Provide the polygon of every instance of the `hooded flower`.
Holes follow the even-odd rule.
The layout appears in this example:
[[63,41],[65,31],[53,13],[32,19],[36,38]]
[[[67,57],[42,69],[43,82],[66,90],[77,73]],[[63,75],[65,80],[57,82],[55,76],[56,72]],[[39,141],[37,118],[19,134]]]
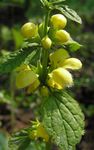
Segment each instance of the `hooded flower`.
[[[24,65],[26,64],[22,65],[16,69],[17,74],[16,75],[16,87],[19,89],[24,88],[28,86],[31,86],[33,90],[34,87],[34,89],[38,87],[37,86],[39,86],[39,84],[38,75],[33,71],[31,69],[29,66],[30,65]],[[36,87],[34,83],[36,83],[37,81],[38,83]]]
[[72,76],[70,72],[63,68],[59,68],[61,67],[58,68],[54,70],[49,74],[48,85],[52,87],[60,90],[65,88],[66,87],[72,86],[73,85],[73,81]]
[[53,67],[54,68],[55,68],[52,72],[48,74],[48,79],[47,81],[48,85],[54,88],[59,89],[64,89],[65,87],[69,87],[73,85],[73,79],[71,74],[68,70],[68,69],[75,70],[80,69],[82,66],[82,64],[80,60],[76,58],[69,58],[69,56],[68,52],[64,49],[58,49],[58,50],[51,54],[50,55],[50,60],[51,64]]
[[55,68],[57,68],[61,62],[65,60],[65,59],[70,57],[67,51],[66,50],[61,48],[61,49],[56,50],[55,52],[51,53],[49,57],[51,65]]

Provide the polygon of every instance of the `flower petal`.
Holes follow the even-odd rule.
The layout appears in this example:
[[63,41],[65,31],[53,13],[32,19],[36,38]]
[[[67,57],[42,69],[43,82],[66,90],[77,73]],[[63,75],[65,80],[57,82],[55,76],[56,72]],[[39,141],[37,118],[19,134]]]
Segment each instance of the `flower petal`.
[[23,64],[21,65],[14,70],[17,72],[25,70],[31,70],[29,65]]
[[58,67],[60,62],[63,60],[63,61],[67,58],[69,58],[69,56],[68,52],[64,49],[59,49],[54,52],[50,54],[50,61],[52,66],[57,67]]
[[82,66],[82,64],[80,60],[76,58],[71,58],[64,60],[64,62],[59,65],[62,67],[68,69],[76,70],[81,68]]
[[66,87],[72,86],[73,84],[73,79],[71,73],[65,69],[61,68],[58,68],[54,70],[53,69],[52,74],[51,72],[48,80],[48,85],[54,88],[59,89],[64,89]]
[[24,70],[20,72],[16,75],[16,87],[20,89],[21,88],[27,87],[28,86],[33,83],[34,83],[37,78],[37,76],[33,71],[29,70],[25,70],[24,72]]

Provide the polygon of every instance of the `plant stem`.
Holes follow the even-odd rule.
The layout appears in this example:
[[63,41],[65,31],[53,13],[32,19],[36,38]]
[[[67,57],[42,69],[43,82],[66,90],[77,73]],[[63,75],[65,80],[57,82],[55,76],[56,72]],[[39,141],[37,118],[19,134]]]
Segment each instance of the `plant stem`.
[[14,106],[14,99],[15,95],[14,82],[14,73],[11,73],[10,80],[10,86],[11,100],[11,125],[13,128],[15,123],[15,119]]
[[[44,84],[47,76],[47,69],[48,59],[49,49],[43,49],[43,55],[42,59],[43,57],[42,64],[43,68],[42,73],[42,81]],[[47,32],[48,24],[49,20],[50,10],[46,10],[45,22],[44,27],[44,38],[47,34]]]
[[50,10],[46,10],[46,13],[44,26],[44,36],[48,35],[47,34],[47,29],[49,20]]

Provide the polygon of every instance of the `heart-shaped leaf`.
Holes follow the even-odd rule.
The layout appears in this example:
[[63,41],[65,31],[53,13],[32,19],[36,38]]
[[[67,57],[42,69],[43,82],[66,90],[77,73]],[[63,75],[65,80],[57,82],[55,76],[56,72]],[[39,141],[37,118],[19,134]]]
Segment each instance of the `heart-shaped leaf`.
[[52,138],[52,139],[61,149],[62,150],[72,150],[74,149],[76,144],[79,143],[84,132],[84,117],[78,104],[73,98],[66,93],[65,92],[61,93],[60,93],[57,92],[50,96],[51,97],[45,98],[45,100],[42,109],[43,118],[43,122],[45,127],[48,132],[48,133]]

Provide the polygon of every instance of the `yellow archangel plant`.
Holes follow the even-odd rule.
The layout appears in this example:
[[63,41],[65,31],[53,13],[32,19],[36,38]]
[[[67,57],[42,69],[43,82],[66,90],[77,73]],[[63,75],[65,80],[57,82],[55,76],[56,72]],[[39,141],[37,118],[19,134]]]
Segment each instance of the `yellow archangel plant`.
[[[39,114],[37,113],[38,117],[43,121],[39,122],[37,119],[35,122],[32,122],[32,125],[21,133],[18,139],[20,139],[18,143],[27,139],[31,142],[35,140],[41,141],[42,138],[42,142],[45,141],[47,148],[47,150],[51,150],[51,144],[54,143],[59,146],[60,150],[71,150],[75,149],[75,145],[79,142],[84,132],[84,117],[77,102],[66,92],[65,88],[69,88],[74,84],[72,75],[71,71],[77,70],[81,69],[82,65],[81,61],[77,58],[71,57],[71,53],[74,52],[80,48],[80,44],[76,42],[72,39],[70,34],[65,30],[67,24],[67,20],[65,16],[69,17],[72,20],[81,23],[80,17],[72,10],[67,6],[63,4],[61,8],[61,3],[64,0],[55,1],[41,0],[42,5],[45,10],[45,17],[43,21],[39,25],[29,22],[23,25],[21,29],[22,34],[25,39],[22,49],[8,59],[9,62],[4,64],[8,64],[7,68],[11,66],[10,62],[16,62],[16,63],[12,65],[12,71],[14,68],[16,75],[16,87],[19,89],[27,88],[27,93],[32,94],[37,90],[36,95],[38,95],[39,104],[38,108],[41,104],[41,110]],[[24,147],[21,142],[19,149]],[[57,14],[52,14],[55,12],[60,12]],[[12,61],[9,60],[12,59]],[[6,67],[1,67],[4,68]],[[14,138],[15,140],[15,135]]]

